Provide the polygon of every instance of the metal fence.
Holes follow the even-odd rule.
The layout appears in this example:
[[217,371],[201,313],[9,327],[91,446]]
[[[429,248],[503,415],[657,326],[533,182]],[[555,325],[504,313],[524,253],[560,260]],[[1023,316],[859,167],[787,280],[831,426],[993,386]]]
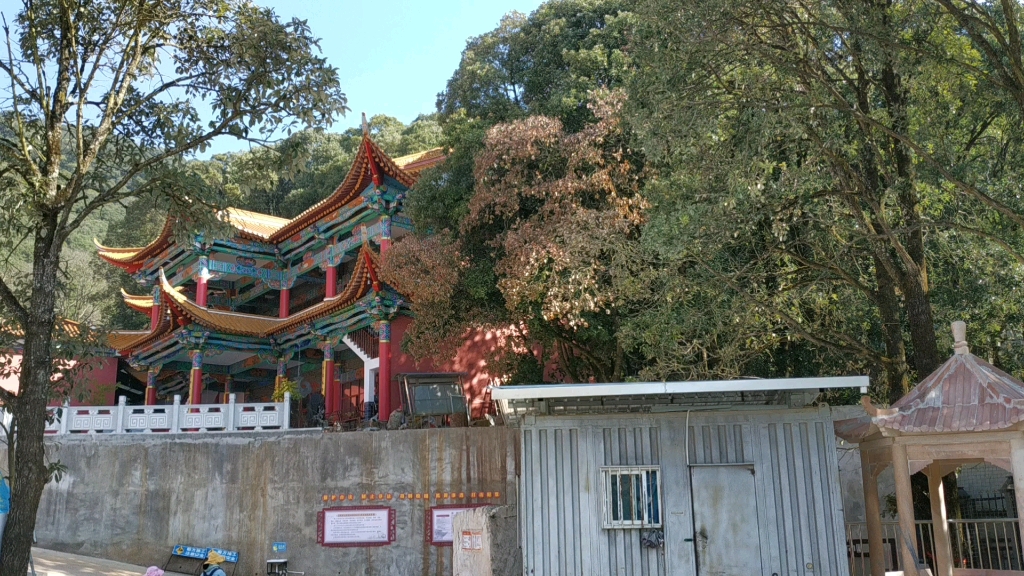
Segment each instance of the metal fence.
[[289,417],[290,395],[286,393],[283,402],[259,403],[236,403],[234,394],[229,395],[229,402],[225,404],[214,404],[182,405],[180,396],[174,396],[173,405],[128,406],[124,396],[120,397],[118,406],[71,407],[67,405],[49,408],[46,434],[105,434],[252,431],[273,430],[287,430],[290,426]]
[[[954,568],[984,570],[1022,570],[1024,564],[1017,518],[949,520],[949,535]],[[855,522],[846,524],[846,536],[851,576],[870,576],[870,557],[866,522]],[[899,526],[896,521],[882,522],[883,553],[886,571],[902,571],[902,560],[899,553]],[[916,552],[934,571],[935,566],[933,525],[930,521],[917,521],[916,526]]]

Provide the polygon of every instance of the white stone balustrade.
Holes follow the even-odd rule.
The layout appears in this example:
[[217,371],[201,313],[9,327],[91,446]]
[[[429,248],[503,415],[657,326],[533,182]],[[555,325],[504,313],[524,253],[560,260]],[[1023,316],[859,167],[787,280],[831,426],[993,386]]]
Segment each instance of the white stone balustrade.
[[120,396],[118,406],[79,407],[63,406],[49,409],[51,418],[46,427],[46,434],[95,434],[217,432],[277,430],[290,429],[290,394],[286,394],[282,403],[235,403],[235,394],[230,394],[228,404],[205,404],[193,405],[181,404],[181,396],[174,396],[173,405],[127,406],[125,396]]

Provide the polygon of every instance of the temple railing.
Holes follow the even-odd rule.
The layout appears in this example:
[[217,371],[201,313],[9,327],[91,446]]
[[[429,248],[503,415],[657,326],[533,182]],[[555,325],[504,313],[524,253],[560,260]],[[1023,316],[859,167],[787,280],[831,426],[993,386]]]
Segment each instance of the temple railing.
[[181,396],[175,396],[172,405],[127,406],[125,396],[120,396],[118,406],[92,406],[72,407],[67,405],[50,408],[46,434],[104,434],[216,432],[282,430],[290,429],[290,395],[286,393],[283,402],[259,403],[236,403],[234,394],[229,395],[228,404],[181,404]]

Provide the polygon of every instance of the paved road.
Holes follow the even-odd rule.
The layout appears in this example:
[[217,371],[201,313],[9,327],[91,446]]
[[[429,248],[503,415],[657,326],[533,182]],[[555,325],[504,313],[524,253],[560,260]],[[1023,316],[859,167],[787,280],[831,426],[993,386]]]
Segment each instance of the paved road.
[[32,554],[37,576],[141,576],[145,574],[146,568],[118,562],[36,548],[32,548]]

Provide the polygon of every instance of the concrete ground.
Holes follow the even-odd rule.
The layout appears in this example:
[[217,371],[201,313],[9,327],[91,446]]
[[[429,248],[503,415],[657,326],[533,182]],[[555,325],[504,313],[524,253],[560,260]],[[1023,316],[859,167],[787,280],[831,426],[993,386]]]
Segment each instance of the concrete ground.
[[143,576],[147,568],[123,563],[37,548],[32,548],[32,556],[37,576]]

